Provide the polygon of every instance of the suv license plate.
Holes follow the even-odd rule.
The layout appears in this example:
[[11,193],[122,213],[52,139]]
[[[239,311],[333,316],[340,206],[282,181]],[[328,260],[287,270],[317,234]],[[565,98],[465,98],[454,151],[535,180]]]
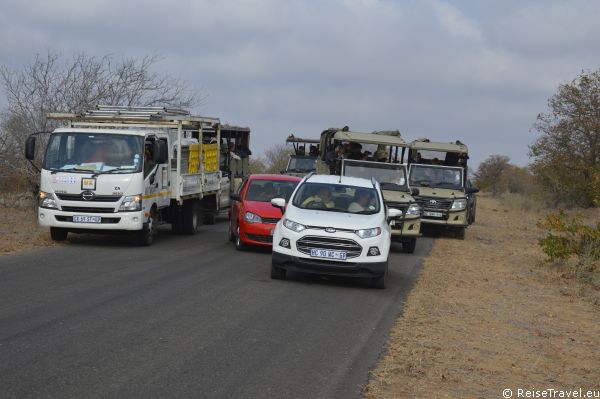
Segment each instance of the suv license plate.
[[315,249],[311,249],[311,256],[314,257],[333,259],[342,260],[346,260],[346,252],[344,251],[329,250]]
[[73,222],[82,223],[101,223],[101,217],[99,216],[76,215],[75,215],[73,217]]
[[423,214],[424,216],[437,217],[443,217],[443,213],[442,212],[438,212],[424,211]]

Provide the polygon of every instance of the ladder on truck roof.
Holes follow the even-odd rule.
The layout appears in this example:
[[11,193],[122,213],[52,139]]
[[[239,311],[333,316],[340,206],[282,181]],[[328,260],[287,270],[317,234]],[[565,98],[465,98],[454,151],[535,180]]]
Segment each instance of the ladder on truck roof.
[[153,125],[182,125],[198,127],[203,126],[212,126],[220,123],[220,118],[196,116],[192,116],[190,112],[182,109],[162,107],[139,107],[119,106],[99,105],[94,108],[81,113],[48,113],[48,119],[63,120],[69,121],[71,124],[106,125],[114,124],[117,125],[130,124]]

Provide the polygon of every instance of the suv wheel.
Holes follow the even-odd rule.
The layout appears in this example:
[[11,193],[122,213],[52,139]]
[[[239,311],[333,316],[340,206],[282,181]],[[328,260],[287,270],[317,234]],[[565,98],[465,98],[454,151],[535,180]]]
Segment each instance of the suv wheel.
[[416,245],[416,238],[412,238],[404,239],[402,242],[402,252],[405,253],[414,253],[414,252]]
[[385,269],[384,273],[381,275],[377,277],[371,279],[371,287],[379,289],[385,289],[385,280],[388,273],[388,264],[386,261]]
[[241,235],[240,230],[238,225],[237,231],[237,235],[235,239],[235,241],[236,249],[240,251],[245,249],[246,247],[246,246],[241,240]]
[[273,264],[272,262],[271,269],[271,279],[284,280],[286,277],[286,270],[278,267]]

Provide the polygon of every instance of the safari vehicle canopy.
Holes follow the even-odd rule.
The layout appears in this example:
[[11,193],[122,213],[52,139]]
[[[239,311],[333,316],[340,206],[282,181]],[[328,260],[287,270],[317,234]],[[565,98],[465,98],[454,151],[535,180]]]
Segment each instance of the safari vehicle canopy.
[[292,144],[294,151],[294,153],[290,155],[286,169],[282,173],[284,174],[293,175],[301,177],[316,170],[316,161],[319,154],[319,139],[310,139],[297,137],[292,134],[286,140],[287,144]]

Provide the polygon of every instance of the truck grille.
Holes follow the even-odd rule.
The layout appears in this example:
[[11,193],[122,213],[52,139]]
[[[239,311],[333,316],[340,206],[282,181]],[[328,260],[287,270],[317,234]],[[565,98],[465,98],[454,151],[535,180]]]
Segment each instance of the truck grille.
[[92,198],[88,200],[84,200],[81,194],[58,194],[57,192],[56,196],[61,200],[74,201],[98,202],[116,202],[122,197],[119,195],[97,195]]
[[355,240],[331,237],[313,236],[305,236],[296,242],[297,250],[303,253],[310,255],[312,249],[321,249],[342,251],[346,251],[346,257],[349,258],[359,257],[363,249]]
[[114,213],[115,209],[113,208],[97,207],[85,207],[65,206],[61,206],[62,210],[67,212],[88,213]]
[[424,209],[435,210],[443,210],[447,211],[451,208],[453,201],[452,199],[447,199],[427,197],[419,197],[415,199],[419,205]]

